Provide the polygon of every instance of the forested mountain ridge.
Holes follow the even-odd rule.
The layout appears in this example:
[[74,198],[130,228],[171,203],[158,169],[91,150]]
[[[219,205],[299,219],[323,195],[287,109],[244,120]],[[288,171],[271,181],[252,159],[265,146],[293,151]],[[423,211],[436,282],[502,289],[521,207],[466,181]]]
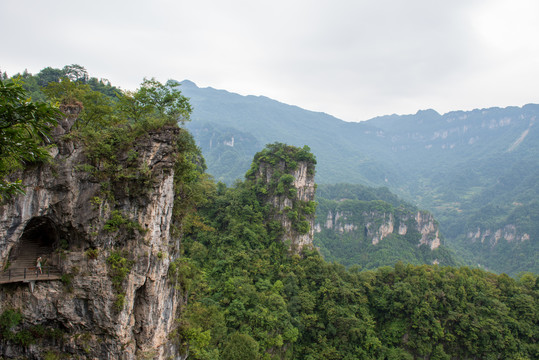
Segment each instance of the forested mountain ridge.
[[[514,278],[477,269],[403,264],[363,271],[324,261],[318,252],[306,247],[297,255],[283,239],[283,225],[275,222],[274,194],[293,199],[311,192],[311,187],[297,188],[295,184],[310,184],[302,174],[314,176],[314,156],[304,147],[274,144],[259,152],[245,178],[230,187],[215,182],[204,173],[204,161],[189,132],[179,125],[189,120],[190,107],[181,94],[154,80],[145,80],[139,89],[106,100],[80,80],[63,79],[51,98],[68,110],[53,130],[54,142],[49,161],[27,163],[9,176],[21,177],[25,191],[1,204],[2,265],[11,266],[4,255],[17,243],[34,237],[61,259],[62,278],[36,282],[33,294],[25,283],[2,284],[0,295],[0,357],[33,359],[95,358],[142,359],[300,359],[308,360],[373,359],[534,359],[538,358],[539,278],[530,272]],[[282,212],[301,232],[308,230],[315,203],[303,201]],[[385,189],[364,189],[364,201],[384,201],[393,206],[407,206]],[[320,189],[327,197],[358,194],[357,189]],[[28,104],[27,96],[19,96],[12,105],[0,104],[2,111]],[[271,165],[296,172],[265,171],[264,167]],[[270,183],[262,181],[256,174],[270,174]]]
[[433,110],[425,110],[413,115],[389,115],[358,123],[348,123],[326,114],[307,111],[263,97],[243,96],[210,88],[198,88],[193,82],[183,82],[182,88],[194,107],[192,121],[188,126],[207,159],[208,170],[216,179],[231,183],[248,169],[248,159],[266,143],[281,141],[300,146],[306,143],[317,157],[317,182],[322,184],[349,183],[388,187],[391,191],[420,207],[431,211],[438,220],[449,245],[471,264],[483,266],[495,271],[515,274],[521,271],[539,271],[539,215],[536,210],[539,198],[539,166],[536,159],[539,154],[539,131],[535,123],[539,113],[539,105],[532,104],[521,107],[479,109],[471,111],[456,111],[441,115]]
[[[346,153],[347,145],[335,143],[332,139],[339,139],[339,129],[334,126],[335,122],[344,124],[344,122],[324,113],[308,112],[308,121],[304,120],[306,111],[298,107],[284,104],[262,96],[244,96],[210,88],[201,89],[189,81],[183,81],[180,88],[187,94],[194,108],[193,119],[187,126],[197,140],[197,143],[203,151],[209,167],[209,172],[215,176],[216,180],[231,184],[237,179],[241,179],[249,167],[253,155],[269,143],[280,142],[301,147],[307,143],[318,159],[318,173],[321,174],[320,166],[331,163],[332,158],[319,147],[326,146],[332,153]],[[326,171],[321,171],[324,177]],[[326,129],[321,133],[319,129]],[[319,174],[317,181],[321,181]]]
[[457,265],[458,261],[453,253],[445,245],[445,240],[440,231],[438,223],[431,214],[399,199],[386,188],[372,188],[361,185],[337,184],[335,185],[319,185],[317,198],[318,202],[315,225],[315,242],[326,260],[339,262],[347,266],[359,266],[365,269],[373,269],[381,266],[392,265],[399,261],[414,264],[426,264]]

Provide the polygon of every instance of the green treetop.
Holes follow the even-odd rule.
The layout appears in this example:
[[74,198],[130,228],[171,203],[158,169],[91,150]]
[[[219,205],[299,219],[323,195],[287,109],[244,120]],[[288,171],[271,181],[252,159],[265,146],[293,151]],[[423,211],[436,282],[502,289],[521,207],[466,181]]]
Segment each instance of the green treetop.
[[44,102],[31,102],[27,93],[18,81],[0,81],[0,200],[17,193],[24,193],[23,187],[20,180],[10,180],[6,177],[16,170],[21,169],[24,165],[43,161],[50,157],[45,143],[49,142],[49,133],[52,127],[56,125],[56,118],[59,114],[58,109]]

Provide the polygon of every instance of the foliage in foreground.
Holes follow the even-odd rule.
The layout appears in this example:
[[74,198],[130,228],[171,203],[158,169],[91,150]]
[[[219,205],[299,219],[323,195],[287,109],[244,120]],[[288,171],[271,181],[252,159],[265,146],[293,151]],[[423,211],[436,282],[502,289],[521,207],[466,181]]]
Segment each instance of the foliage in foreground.
[[12,195],[24,193],[24,189],[20,180],[14,180],[7,178],[11,173],[31,164],[45,161],[50,157],[45,142],[49,141],[49,131],[56,123],[56,117],[60,114],[56,108],[45,102],[32,102],[20,82],[14,81],[4,81],[0,80],[0,201]]
[[[183,292],[189,302],[180,320],[181,327],[175,337],[194,359],[234,358],[271,359],[408,359],[420,358],[441,359],[459,358],[506,359],[530,359],[538,357],[539,281],[536,275],[525,274],[518,280],[506,276],[465,268],[406,265],[402,263],[369,271],[347,270],[341,265],[324,261],[316,251],[306,250],[301,256],[289,254],[285,245],[275,241],[276,225],[267,221],[268,208],[253,181],[249,179],[228,189],[221,183],[208,197],[208,202],[199,211],[207,227],[193,229],[184,241],[185,255],[182,260],[185,267]],[[243,347],[234,346],[241,334]]]
[[[536,275],[524,274],[518,279],[465,268],[405,265],[401,263],[371,271],[346,270],[342,265],[325,262],[316,251],[306,250],[301,256],[289,254],[287,245],[275,241],[281,231],[279,225],[268,220],[269,209],[252,181],[239,182],[232,188],[210,182],[202,174],[204,166],[192,138],[185,132],[180,132],[177,146],[183,150],[176,161],[174,216],[181,221],[177,230],[187,234],[183,241],[184,256],[173,262],[169,271],[171,279],[177,280],[178,290],[187,302],[182,311],[177,332],[169,335],[178,342],[183,352],[193,359],[410,359],[418,358],[443,359],[457,358],[462,359],[538,359],[539,281]],[[107,95],[102,96],[85,87],[84,81],[68,79],[58,82],[83,102],[84,112],[72,134],[88,145],[90,163],[86,168],[95,177],[140,176],[118,169],[115,157],[119,150],[128,153],[136,137],[151,129],[170,124],[171,118],[156,105],[138,119],[137,101],[125,101],[132,106],[131,112]],[[3,339],[11,339],[20,320],[15,311],[2,316],[0,330]],[[68,103],[69,99],[58,97],[58,101]]]

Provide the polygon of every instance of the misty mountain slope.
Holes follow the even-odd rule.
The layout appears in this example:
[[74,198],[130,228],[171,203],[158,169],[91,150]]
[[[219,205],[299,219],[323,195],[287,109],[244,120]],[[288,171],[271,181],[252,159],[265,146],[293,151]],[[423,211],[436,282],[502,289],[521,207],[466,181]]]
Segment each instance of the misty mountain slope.
[[[236,179],[241,178],[248,169],[252,156],[266,144],[278,141],[297,146],[308,145],[318,158],[318,171],[317,182],[335,182],[343,178],[350,178],[352,182],[370,183],[368,179],[361,176],[355,167],[349,168],[345,165],[344,155],[348,158],[353,155],[356,164],[370,164],[370,160],[355,150],[357,138],[343,136],[343,128],[348,124],[327,114],[307,111],[295,106],[287,105],[265,97],[251,96],[244,96],[210,88],[199,88],[191,81],[182,81],[181,92],[188,97],[194,109],[191,122],[185,125],[194,135],[207,160],[208,170],[217,179],[230,184]],[[224,152],[228,153],[230,162],[220,170],[221,166],[211,161]],[[244,165],[235,175],[226,169],[235,168],[239,163]],[[256,141],[244,139],[246,134],[252,135]],[[371,128],[362,124],[361,128]],[[243,149],[240,151],[231,148]],[[250,153],[245,154],[244,150]]]
[[431,122],[421,122],[406,116],[402,124],[394,123],[387,126],[382,122],[371,120],[385,129],[399,155],[399,162],[416,172],[417,188],[403,177],[399,179],[407,188],[395,186],[394,191],[401,190],[417,203],[433,212],[441,224],[442,230],[462,256],[472,259],[472,263],[482,265],[491,270],[515,274],[520,271],[539,271],[538,236],[539,224],[534,205],[539,198],[539,168],[537,159],[539,154],[539,130],[535,124],[539,107],[535,105],[528,105],[522,108],[512,107],[504,109],[496,108],[453,113],[431,118]]
[[[509,259],[539,257],[538,237],[530,235],[539,232],[533,220],[525,219],[526,208],[532,209],[534,202],[539,201],[539,131],[538,127],[539,105],[532,104],[521,107],[478,109],[471,111],[454,111],[442,115],[433,110],[424,110],[412,115],[395,115],[383,116],[359,123],[348,123],[326,114],[308,111],[263,97],[244,96],[210,88],[198,88],[193,82],[183,81],[181,88],[183,94],[190,98],[194,109],[192,120],[187,126],[200,146],[207,161],[209,171],[216,179],[230,183],[243,176],[253,155],[267,143],[283,142],[298,146],[308,145],[317,158],[317,182],[321,184],[347,183],[374,186],[386,186],[393,192],[420,207],[431,211],[437,218],[448,245],[456,249],[473,264],[479,264],[493,271],[514,273],[524,270],[539,272],[537,262],[524,260],[508,267]],[[478,228],[481,235],[478,240],[470,234],[477,234]],[[515,243],[514,238],[525,239]]]

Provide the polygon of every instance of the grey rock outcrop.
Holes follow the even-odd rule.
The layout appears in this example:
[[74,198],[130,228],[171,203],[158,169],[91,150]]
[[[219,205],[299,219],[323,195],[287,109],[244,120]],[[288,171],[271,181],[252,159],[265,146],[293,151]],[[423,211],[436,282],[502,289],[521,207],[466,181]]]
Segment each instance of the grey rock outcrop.
[[[308,166],[307,163],[301,162],[297,164],[297,169],[292,171],[291,174],[294,178],[292,185],[297,191],[295,196],[291,197],[288,195],[275,195],[271,196],[270,201],[276,212],[274,216],[282,225],[284,232],[281,239],[283,242],[290,241],[292,249],[299,252],[305,246],[312,245],[314,234],[314,214],[298,214],[299,217],[304,216],[303,221],[308,222],[308,231],[304,232],[298,231],[294,226],[294,220],[287,215],[287,210],[294,210],[294,203],[299,201],[304,202],[314,201],[315,188],[314,175],[309,175],[307,171]],[[272,178],[273,172],[273,168],[267,164],[261,164],[259,171],[259,176],[268,180]],[[284,169],[284,167],[281,163],[280,167]]]
[[[254,177],[255,182],[262,185],[266,193],[265,200],[272,205],[272,219],[278,221],[281,225],[283,230],[280,241],[290,244],[290,251],[299,252],[306,246],[312,246],[314,234],[315,206],[314,200],[315,194],[315,185],[314,158],[307,160],[292,160],[285,156],[286,160],[277,155],[270,153],[265,153],[271,160],[260,160],[255,155],[256,170]],[[279,146],[292,154],[300,154],[305,157],[307,150],[281,144],[275,146],[277,150]]]
[[[17,197],[0,207],[0,263],[7,268],[30,242],[24,243],[26,238],[37,237],[41,247],[47,248],[45,265],[54,264],[62,274],[62,281],[37,281],[32,291],[26,283],[6,284],[0,293],[0,312],[10,309],[19,309],[24,319],[21,328],[40,326],[61,331],[63,340],[36,346],[16,346],[2,342],[0,346],[0,354],[7,356],[24,356],[31,359],[40,359],[49,347],[75,358],[102,359],[169,358],[175,351],[168,335],[174,328],[180,297],[168,275],[169,265],[178,254],[179,240],[171,237],[172,212],[174,200],[173,167],[176,151],[175,141],[180,129],[171,127],[149,132],[135,143],[136,167],[146,171],[144,181],[139,178],[108,182],[94,177],[83,169],[87,161],[84,145],[63,136],[71,127],[75,117],[69,116],[53,131],[57,147],[52,150],[53,162],[25,170],[20,176],[26,188],[26,195]],[[119,153],[119,161],[122,165],[128,161],[126,153]],[[122,266],[123,275],[119,275],[114,266]]]
[[503,239],[508,242],[512,242],[516,241],[519,242],[530,241],[530,234],[523,232],[519,232],[514,224],[508,224],[501,228],[496,230],[486,229],[482,229],[478,227],[476,231],[472,231],[468,232],[467,237],[469,239],[473,242],[479,241],[482,243],[488,243],[491,247],[495,247],[501,239]]
[[395,213],[390,211],[362,210],[363,205],[357,205],[357,212],[350,210],[339,210],[339,202],[335,202],[335,210],[329,210],[326,216],[320,216],[315,226],[316,231],[320,232],[324,229],[332,229],[339,233],[348,233],[358,231],[362,231],[367,240],[375,245],[390,235],[395,234],[403,236],[407,235],[411,230],[417,233],[417,246],[426,245],[432,250],[438,248],[441,244],[441,238],[438,224],[432,215],[427,212],[418,211],[414,213],[410,212],[399,212]]

